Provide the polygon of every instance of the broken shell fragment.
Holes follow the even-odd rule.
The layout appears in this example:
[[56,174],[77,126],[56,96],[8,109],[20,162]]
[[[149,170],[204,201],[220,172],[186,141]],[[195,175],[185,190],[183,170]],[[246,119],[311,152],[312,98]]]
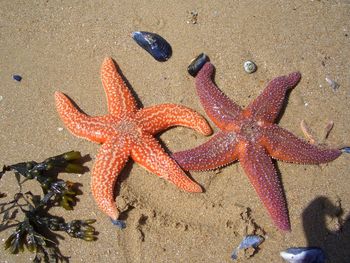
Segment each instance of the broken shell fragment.
[[162,62],[167,60],[171,57],[172,53],[172,49],[169,43],[163,38],[157,34],[149,32],[141,31],[134,31],[136,32],[132,32],[132,37],[138,45],[142,47],[144,49],[150,54],[158,61]]
[[238,258],[238,254],[239,250],[245,250],[250,248],[254,249],[253,250],[252,256],[253,255],[255,254],[257,250],[259,245],[264,241],[264,238],[262,236],[258,235],[249,235],[245,236],[237,248],[234,249],[231,255],[231,259],[234,260],[235,260]]
[[193,59],[188,67],[188,72],[191,76],[195,77],[200,70],[204,65],[205,63],[209,61],[209,60],[208,56],[204,53],[199,54],[197,57]]
[[326,77],[325,79],[334,92],[338,90],[340,86],[337,82],[330,78]]
[[243,66],[246,73],[247,72],[249,74],[254,73],[257,69],[257,67],[255,63],[251,61],[245,61]]

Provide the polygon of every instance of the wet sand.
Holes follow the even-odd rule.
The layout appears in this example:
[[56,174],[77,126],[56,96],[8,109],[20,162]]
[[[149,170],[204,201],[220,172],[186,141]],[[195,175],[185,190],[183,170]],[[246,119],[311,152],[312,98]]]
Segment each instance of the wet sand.
[[[71,135],[64,127],[55,110],[53,94],[57,89],[69,95],[82,110],[91,115],[106,114],[106,100],[100,81],[99,70],[104,57],[112,56],[144,106],[170,102],[189,106],[206,116],[195,93],[194,80],[186,71],[190,59],[204,51],[216,67],[215,83],[231,98],[241,106],[245,106],[257,96],[272,78],[298,70],[302,75],[302,80],[290,94],[280,125],[302,138],[300,123],[303,118],[319,137],[329,120],[333,120],[335,125],[326,142],[330,145],[350,144],[349,134],[350,82],[349,72],[350,64],[350,6],[348,1],[246,1],[155,1],[146,4],[142,1],[49,1],[0,1],[0,97],[0,166],[28,160],[40,160],[73,149],[93,158],[87,165],[91,169],[99,146]],[[330,262],[350,262],[350,220],[344,224],[342,230],[337,232],[337,219],[334,215],[334,207],[341,203],[343,220],[350,212],[350,197],[349,156],[344,154],[335,161],[322,165],[300,165],[277,162],[289,208],[292,232],[284,234],[275,228],[238,162],[218,171],[192,172],[191,177],[206,190],[201,194],[187,194],[130,161],[122,174],[116,189],[118,206],[128,206],[128,212],[123,214],[127,227],[123,230],[117,229],[95,204],[90,191],[90,171],[81,176],[64,174],[63,178],[81,183],[83,194],[74,210],[69,212],[57,208],[54,212],[69,219],[97,218],[95,226],[100,235],[98,241],[90,243],[71,238],[64,234],[59,246],[63,255],[70,256],[70,262],[231,262],[230,255],[245,234],[249,234],[259,227],[266,239],[259,252],[247,262],[283,262],[278,252],[292,246],[320,246],[327,252]],[[174,50],[170,61],[162,63],[156,61],[132,40],[130,33],[137,30],[156,32],[168,40]],[[168,151],[173,152],[194,147],[209,139],[189,129],[176,127],[158,136]],[[30,262],[31,254],[11,255],[1,247],[0,262]],[[0,192],[12,195],[17,189],[15,180],[8,174],[0,182]],[[249,75],[243,71],[244,60],[253,60],[258,66],[257,72]],[[341,84],[335,93],[325,81],[326,76]],[[197,24],[191,23],[191,10],[198,13]],[[14,73],[23,76],[21,83],[11,79]],[[11,231],[0,232],[1,244]]]

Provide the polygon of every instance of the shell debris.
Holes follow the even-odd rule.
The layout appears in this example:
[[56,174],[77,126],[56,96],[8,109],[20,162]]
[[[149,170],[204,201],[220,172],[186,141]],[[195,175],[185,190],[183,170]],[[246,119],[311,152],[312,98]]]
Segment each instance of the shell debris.
[[332,88],[333,92],[337,91],[339,89],[340,85],[335,81],[330,78],[326,77],[325,79],[331,88]]
[[326,259],[325,253],[324,252],[321,248],[315,247],[291,247],[293,248],[288,248],[287,250],[280,252],[280,256],[285,260],[290,263],[324,263]]
[[234,249],[231,255],[231,259],[235,261],[238,257],[238,253],[240,250],[244,250],[253,249],[251,252],[249,257],[251,257],[257,252],[258,248],[259,245],[265,240],[262,236],[258,235],[247,235],[243,237],[243,239],[237,248]]

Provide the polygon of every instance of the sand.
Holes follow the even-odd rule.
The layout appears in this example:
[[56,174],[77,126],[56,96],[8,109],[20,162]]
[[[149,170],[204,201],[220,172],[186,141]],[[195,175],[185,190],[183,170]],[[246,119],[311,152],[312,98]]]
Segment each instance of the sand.
[[[73,149],[93,158],[87,165],[91,169],[99,145],[74,137],[64,127],[55,110],[53,94],[56,89],[66,93],[88,114],[99,115],[106,113],[106,103],[99,75],[99,69],[104,57],[113,56],[144,107],[168,102],[186,105],[205,115],[195,92],[194,81],[186,69],[191,59],[202,52],[208,54],[216,69],[215,81],[224,92],[241,106],[245,106],[258,95],[272,78],[298,70],[302,73],[302,80],[290,95],[280,125],[301,137],[300,121],[304,119],[319,137],[329,119],[336,123],[326,142],[330,145],[349,145],[350,69],[350,1],[222,1],[117,1],[48,1],[0,1],[0,147],[1,151],[0,166],[27,160],[40,160]],[[275,228],[239,164],[235,163],[219,171],[191,172],[193,179],[203,186],[205,192],[201,194],[186,193],[143,169],[138,165],[130,162],[118,181],[117,204],[128,206],[128,212],[122,214],[128,227],[123,230],[117,229],[95,204],[90,191],[90,172],[81,175],[63,175],[65,179],[81,183],[83,194],[74,210],[70,212],[57,209],[56,213],[70,219],[97,218],[95,226],[100,235],[98,241],[90,243],[71,238],[64,234],[59,246],[63,255],[68,256],[72,262],[231,262],[230,255],[245,234],[249,234],[259,226],[266,239],[259,251],[246,262],[283,262],[278,252],[292,246],[320,246],[327,252],[330,262],[350,262],[350,224],[345,222],[340,232],[337,222],[349,215],[350,209],[349,155],[343,154],[339,159],[324,165],[299,165],[277,162],[288,204],[292,229],[291,233],[283,233]],[[156,32],[168,40],[174,50],[170,61],[162,63],[156,61],[130,38],[130,33],[137,30]],[[169,152],[195,147],[209,139],[189,129],[178,127],[160,134],[160,139]],[[30,262],[31,254],[11,255],[0,247],[0,262]],[[0,182],[0,192],[10,195],[17,189],[13,175],[8,174]],[[258,66],[257,72],[249,75],[242,70],[245,60],[253,60]],[[340,83],[338,91],[333,91],[325,80],[326,76]],[[340,201],[343,213],[340,218],[335,218],[333,211]],[[191,22],[191,10],[198,13],[196,25]],[[24,79],[19,83],[12,79],[12,74],[20,74]],[[1,244],[11,231],[0,232]]]

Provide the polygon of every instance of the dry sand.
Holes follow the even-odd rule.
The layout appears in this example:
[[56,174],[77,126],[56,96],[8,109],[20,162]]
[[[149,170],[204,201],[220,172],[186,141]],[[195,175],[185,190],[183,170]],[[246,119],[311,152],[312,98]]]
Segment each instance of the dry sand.
[[[92,115],[100,115],[106,113],[106,103],[99,75],[99,69],[104,57],[110,56],[115,59],[144,106],[169,102],[185,105],[205,114],[195,93],[194,79],[187,74],[186,68],[192,58],[201,52],[207,53],[216,67],[215,81],[224,92],[241,106],[245,106],[262,91],[268,81],[274,77],[298,70],[302,73],[302,81],[291,93],[280,124],[302,138],[300,120],[305,119],[317,134],[321,134],[328,120],[333,120],[335,125],[327,141],[330,145],[349,144],[350,74],[350,4],[349,0],[329,1],[214,1],[111,1],[0,1],[0,8],[0,145],[1,153],[0,166],[27,160],[39,160],[73,149],[92,155],[92,160],[87,165],[91,168],[99,146],[71,135],[66,129],[58,131],[63,125],[55,111],[53,94],[57,89],[65,92],[86,112]],[[192,172],[191,176],[207,190],[201,194],[188,194],[143,169],[136,164],[130,163],[118,183],[117,202],[131,205],[130,210],[124,216],[128,228],[120,230],[113,226],[108,218],[99,211],[93,200],[90,189],[90,171],[80,177],[66,174],[64,178],[82,183],[84,194],[73,212],[63,212],[67,218],[97,218],[96,228],[100,233],[98,242],[89,243],[63,235],[60,245],[62,254],[70,257],[71,262],[231,262],[230,255],[234,247],[238,245],[243,235],[252,231],[251,220],[266,232],[266,240],[260,247],[260,251],[246,262],[282,262],[278,252],[292,246],[320,246],[326,250],[331,262],[350,262],[350,226],[348,220],[341,232],[335,232],[337,221],[332,214],[339,199],[345,216],[350,212],[350,190],[349,156],[345,154],[336,160],[325,165],[305,166],[278,162],[287,199],[292,227],[292,233],[281,233],[274,226],[239,164],[235,163],[217,172]],[[131,40],[130,33],[136,30],[156,32],[168,40],[173,49],[173,56],[165,63],[158,62]],[[167,149],[174,152],[201,144],[208,139],[188,129],[178,127],[163,133],[160,137]],[[0,262],[30,262],[30,253],[14,256],[0,248]],[[16,189],[15,182],[9,174],[0,181],[0,191],[10,194]],[[259,67],[256,73],[249,75],[242,70],[242,62],[249,59],[255,61]],[[325,80],[326,75],[340,83],[340,88],[334,93]],[[198,12],[197,24],[188,23],[191,11]],[[20,74],[24,79],[18,83],[12,79],[12,74]],[[10,231],[0,232],[2,243]],[[250,220],[246,215],[246,210],[251,210]]]

